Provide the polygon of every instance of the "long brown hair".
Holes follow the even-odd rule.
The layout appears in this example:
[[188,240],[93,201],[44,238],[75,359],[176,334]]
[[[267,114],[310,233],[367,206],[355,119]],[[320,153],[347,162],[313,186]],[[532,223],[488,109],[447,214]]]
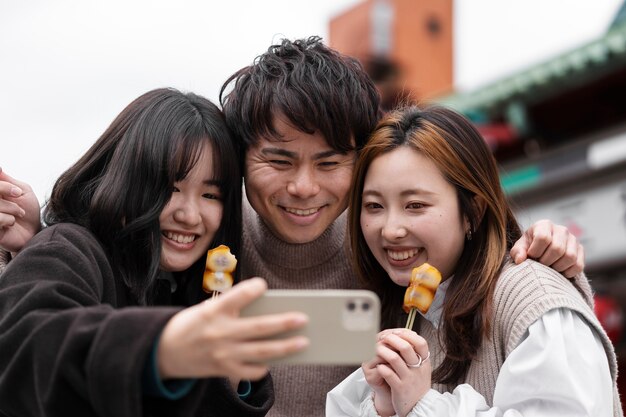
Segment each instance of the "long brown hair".
[[[399,147],[406,146],[414,149],[432,160],[448,181],[456,188],[461,217],[467,217],[474,237],[467,240],[447,292],[443,310],[444,333],[441,340],[446,348],[446,358],[433,374],[433,381],[446,384],[459,383],[466,375],[470,362],[476,355],[482,339],[490,333],[492,310],[492,297],[497,279],[511,246],[522,234],[501,188],[496,162],[483,139],[471,123],[458,113],[443,107],[420,107],[409,105],[388,113],[378,124],[369,141],[360,153],[355,167],[349,209],[349,223],[354,266],[365,285],[377,292],[383,302],[382,325],[386,327],[397,327],[402,319],[401,306],[405,289],[393,283],[373,255],[366,243],[360,225],[364,181],[369,167],[374,159]],[[484,208],[478,204],[477,200],[484,202]]]

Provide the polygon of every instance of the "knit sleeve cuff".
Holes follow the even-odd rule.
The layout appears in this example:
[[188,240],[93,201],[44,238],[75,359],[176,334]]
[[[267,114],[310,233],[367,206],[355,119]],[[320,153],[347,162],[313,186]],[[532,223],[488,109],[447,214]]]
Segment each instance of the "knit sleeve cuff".
[[9,262],[12,258],[11,253],[2,249],[0,249],[0,273],[1,275]]
[[252,390],[252,385],[250,381],[248,380],[244,380],[239,383],[237,390],[237,393],[240,399],[245,399],[251,394]]

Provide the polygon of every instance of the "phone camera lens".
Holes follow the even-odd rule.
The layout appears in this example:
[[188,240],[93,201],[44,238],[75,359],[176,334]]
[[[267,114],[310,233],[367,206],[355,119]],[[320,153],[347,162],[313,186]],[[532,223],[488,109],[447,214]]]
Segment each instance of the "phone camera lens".
[[368,311],[370,308],[370,304],[367,302],[363,302],[362,305],[362,310],[364,311]]
[[347,307],[349,311],[354,311],[356,308],[356,304],[352,301],[347,304]]

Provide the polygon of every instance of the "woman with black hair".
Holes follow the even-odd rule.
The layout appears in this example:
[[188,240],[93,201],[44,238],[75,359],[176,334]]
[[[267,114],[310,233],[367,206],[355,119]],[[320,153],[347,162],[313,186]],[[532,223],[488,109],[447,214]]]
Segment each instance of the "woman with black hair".
[[301,326],[307,320],[298,313],[239,319],[239,310],[264,292],[266,285],[262,279],[249,279],[219,297],[203,303],[202,278],[207,249],[219,244],[228,245],[235,254],[240,254],[241,218],[241,176],[235,149],[220,110],[205,98],[170,89],[157,89],[144,94],[128,105],[84,156],[57,180],[43,217],[49,226],[35,236],[3,272],[0,288],[0,415],[39,416],[145,416],[149,415],[186,416],[265,415],[274,399],[265,361],[299,350],[307,343],[301,338],[267,341],[274,334]]

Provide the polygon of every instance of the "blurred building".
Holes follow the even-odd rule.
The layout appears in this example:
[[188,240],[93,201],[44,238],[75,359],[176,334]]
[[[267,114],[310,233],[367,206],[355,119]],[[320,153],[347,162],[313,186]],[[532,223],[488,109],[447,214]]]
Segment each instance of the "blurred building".
[[362,62],[380,90],[384,108],[390,108],[407,96],[417,100],[429,99],[453,91],[453,61],[452,0],[367,0],[331,20],[329,34],[329,42],[331,46],[346,54],[356,57]]
[[[620,12],[604,36],[578,48],[563,53],[546,62],[498,81],[477,91],[445,97],[441,101],[468,115],[484,133],[502,167],[503,184],[516,208],[518,219],[526,226],[539,219],[546,218],[569,227],[585,247],[586,272],[596,293],[596,313],[616,346],[621,373],[626,368],[626,343],[622,336],[624,323],[623,312],[626,308],[626,24],[623,6]],[[626,392],[626,381],[620,377],[620,392]]]
[[[367,1],[331,22],[331,43],[346,53],[353,53],[366,63],[371,56],[384,58],[402,69],[402,75],[415,77],[405,82],[395,81],[404,87],[417,89],[409,92],[420,99],[433,97],[442,104],[452,107],[468,116],[481,132],[500,163],[503,185],[515,208],[519,220],[525,227],[542,218],[565,225],[576,235],[585,248],[587,274],[596,293],[596,313],[615,344],[622,373],[626,365],[626,342],[622,336],[623,324],[622,312],[626,307],[626,2],[604,35],[586,44],[476,90],[460,94],[439,94],[452,86],[451,78],[445,83],[434,74],[427,76],[423,72],[451,71],[452,60],[444,56],[452,53],[451,34],[451,1]],[[372,47],[378,28],[373,22],[377,19],[375,10],[381,3],[391,10],[386,12],[384,32],[389,40],[382,52]],[[406,19],[412,19],[420,34],[405,32]],[[357,36],[353,50],[345,44],[351,31]],[[431,34],[430,25],[438,27],[441,38]],[[443,51],[431,52],[439,44],[444,44]],[[422,66],[422,70],[408,70],[411,65]],[[412,43],[412,51],[398,47]]]

